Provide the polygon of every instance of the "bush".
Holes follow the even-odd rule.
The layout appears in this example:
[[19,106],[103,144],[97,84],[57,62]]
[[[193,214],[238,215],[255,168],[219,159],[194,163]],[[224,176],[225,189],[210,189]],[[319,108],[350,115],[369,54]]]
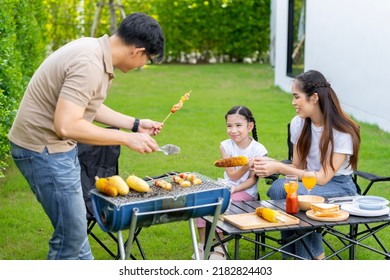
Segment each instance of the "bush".
[[230,61],[243,61],[245,57],[253,58],[253,61],[259,61],[259,56],[263,56],[269,50],[269,34],[270,0],[235,1],[221,0],[212,0],[208,1],[200,0],[192,0],[178,1],[162,0],[160,1],[155,1],[156,9],[158,12],[158,19],[164,31],[166,38],[166,51],[172,61],[183,61],[183,55],[187,55],[188,62],[188,54],[193,54],[197,60],[208,62],[210,58],[216,57],[222,61],[222,59]]
[[42,4],[28,1],[8,0],[2,4],[0,11],[0,114],[0,177],[3,176],[2,170],[6,167],[6,159],[8,158],[10,147],[7,135],[14,119],[19,102],[29,79],[33,72],[44,56],[45,40],[42,39],[41,25],[44,20],[44,14]]
[[[167,58],[165,62],[209,62],[211,58],[217,58],[217,61],[236,61],[241,62],[246,58],[251,58],[251,62],[268,60],[269,36],[270,0],[182,0],[178,1],[166,0],[130,0],[122,1],[127,14],[138,11],[148,14],[157,19],[163,28],[166,39],[166,50]],[[101,24],[97,34],[99,36],[109,32],[109,15],[107,7],[102,7],[101,19],[106,25]],[[85,13],[86,19],[92,25],[91,17]],[[120,18],[119,9],[117,12],[118,22]]]

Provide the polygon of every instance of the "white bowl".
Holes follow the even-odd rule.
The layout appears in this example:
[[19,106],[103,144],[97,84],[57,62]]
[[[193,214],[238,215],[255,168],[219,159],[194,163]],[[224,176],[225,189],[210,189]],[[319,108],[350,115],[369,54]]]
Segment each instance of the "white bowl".
[[388,200],[382,197],[374,196],[360,196],[356,198],[355,197],[354,201],[358,206],[360,209],[367,210],[380,210],[384,208],[389,202]]
[[325,200],[325,198],[320,196],[312,195],[299,195],[298,197],[298,201],[299,209],[302,211],[306,211],[311,209],[311,204],[314,203],[323,203]]

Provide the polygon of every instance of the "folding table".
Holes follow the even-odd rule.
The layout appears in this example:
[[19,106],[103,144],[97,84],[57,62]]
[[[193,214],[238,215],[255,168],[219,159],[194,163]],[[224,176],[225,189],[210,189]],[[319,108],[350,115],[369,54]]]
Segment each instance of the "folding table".
[[[357,247],[372,251],[382,256],[387,259],[390,259],[390,252],[379,238],[376,233],[386,231],[390,233],[390,214],[373,217],[363,217],[350,215],[348,219],[343,221],[331,222],[318,221],[308,218],[304,211],[300,211],[294,216],[299,218],[299,224],[286,226],[280,225],[272,227],[242,230],[221,219],[217,222],[217,227],[223,231],[225,237],[221,240],[217,234],[217,241],[211,246],[213,247],[234,239],[234,259],[239,259],[240,241],[245,240],[255,244],[254,255],[254,259],[264,259],[276,253],[284,253],[296,259],[302,259],[302,258],[284,250],[286,247],[314,232],[322,232],[325,245],[333,252],[325,258],[328,259],[335,257],[342,259],[340,253],[349,249],[348,259],[352,260],[356,259],[356,253]],[[229,208],[224,215],[234,214],[249,213],[254,212],[256,208],[260,206],[272,208],[281,211],[285,210],[285,200],[261,200],[263,201],[232,202]],[[294,235],[287,240],[279,239],[270,236],[269,233],[274,232],[279,232],[285,230],[294,231]],[[340,248],[334,249],[327,240],[327,235],[334,236],[340,240]],[[361,242],[371,236],[379,246],[381,250],[363,243]],[[260,255],[260,248],[267,248],[272,250],[264,255]],[[213,220],[213,217],[209,216],[204,218],[209,226]],[[346,226],[350,229],[345,234],[341,229]],[[232,258],[226,251],[228,259]],[[358,230],[363,227],[364,225],[366,230]]]

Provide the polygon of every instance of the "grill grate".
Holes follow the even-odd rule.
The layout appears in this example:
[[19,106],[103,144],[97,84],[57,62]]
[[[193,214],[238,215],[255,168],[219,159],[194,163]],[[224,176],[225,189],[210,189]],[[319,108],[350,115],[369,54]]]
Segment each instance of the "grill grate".
[[[183,172],[190,174],[195,174],[198,179],[199,177],[202,181],[202,184],[188,187],[181,187],[178,183],[173,182],[172,177],[179,173],[168,173],[163,175],[156,178],[144,179],[151,187],[152,191],[147,193],[141,193],[131,190],[128,195],[124,196],[110,197],[106,196],[96,191],[95,190],[94,194],[99,196],[104,199],[116,206],[119,207],[123,205],[141,202],[146,201],[150,201],[163,199],[170,198],[174,200],[182,196],[195,193],[206,192],[213,189],[225,188],[225,185],[196,172]],[[164,190],[163,188],[154,186],[154,180],[164,180],[172,184],[172,190]]]

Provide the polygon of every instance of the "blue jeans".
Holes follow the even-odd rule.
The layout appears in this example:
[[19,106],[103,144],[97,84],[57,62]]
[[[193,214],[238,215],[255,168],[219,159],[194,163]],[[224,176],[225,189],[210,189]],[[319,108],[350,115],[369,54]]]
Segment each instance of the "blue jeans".
[[49,242],[49,247],[48,259],[94,259],[89,244],[87,230],[86,209],[82,191],[80,176],[80,167],[77,155],[77,147],[68,152],[49,154],[46,147],[42,153],[35,152],[21,147],[11,143],[11,151],[13,159],[17,166],[28,182],[32,191],[48,216],[54,228],[53,235]]
[[[334,176],[325,186],[317,186],[312,189],[310,193],[312,195],[317,195],[325,197],[329,197],[350,196],[357,195],[356,187],[351,176],[343,175],[345,176]],[[312,254],[315,258],[324,252],[322,241],[322,234],[315,232],[302,239],[308,246],[311,252],[311,256],[305,248],[302,241],[296,241],[293,245],[287,246],[285,250],[307,259],[312,259]],[[284,178],[281,178],[274,181],[267,194],[270,198],[275,200],[280,199],[286,199],[286,193],[284,189]],[[300,195],[305,195],[309,193],[300,181],[297,194]],[[281,235],[284,240],[294,233],[290,231],[282,231]]]

